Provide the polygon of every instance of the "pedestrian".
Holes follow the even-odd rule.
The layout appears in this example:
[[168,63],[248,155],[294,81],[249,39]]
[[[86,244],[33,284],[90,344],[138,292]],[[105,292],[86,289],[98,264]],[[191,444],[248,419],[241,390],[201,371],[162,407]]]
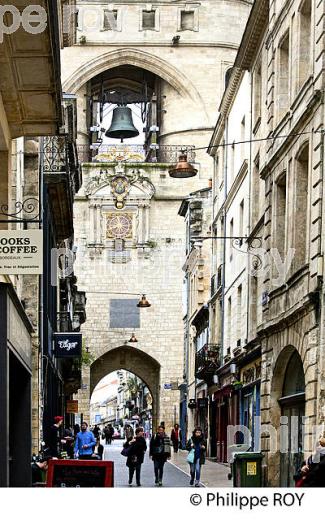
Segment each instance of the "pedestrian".
[[48,439],[49,454],[53,457],[58,458],[60,454],[60,442],[61,438],[60,433],[60,429],[63,423],[63,417],[61,416],[55,416],[54,419],[54,423],[51,427],[49,432]]
[[65,428],[63,435],[63,440],[62,438],[61,443],[64,443],[67,454],[70,459],[74,459],[74,435],[72,429],[72,428],[67,427],[69,428]]
[[308,460],[303,462],[302,466],[298,472],[294,475],[295,485],[297,487],[325,487],[325,437],[321,437],[318,442],[315,453],[308,458]]
[[76,438],[74,452],[75,458],[84,459],[91,459],[93,454],[93,448],[96,444],[96,441],[92,432],[88,430],[88,424],[84,421],[81,425],[81,432],[78,433]]
[[32,477],[32,486],[43,485],[45,484],[46,478],[46,474],[48,467],[48,461],[51,457],[47,455],[45,456],[39,460],[33,461],[31,465]]
[[100,429],[96,424],[95,427],[93,429],[93,433],[95,438],[97,439],[99,435]]
[[144,455],[147,449],[146,440],[145,442],[143,428],[138,427],[140,428],[136,428],[135,434],[136,434],[135,438],[129,438],[123,446],[124,450],[127,450],[127,458],[126,465],[129,469],[129,486],[132,486],[132,484],[134,473],[136,474],[136,483],[139,488],[141,485],[141,466],[144,460]]
[[110,445],[112,441],[114,437],[113,438],[114,434],[114,429],[112,425],[109,425],[110,441]]
[[156,434],[150,441],[150,452],[149,454],[152,459],[154,463],[155,484],[162,487],[163,474],[164,466],[166,462],[170,457],[170,438],[165,434],[165,430],[164,426],[160,425]]
[[171,432],[171,440],[173,445],[174,453],[177,453],[180,446],[181,436],[181,431],[179,427],[179,424],[175,423],[174,427]]
[[106,444],[111,444],[112,437],[111,436],[111,432],[109,426],[105,426],[104,430],[105,444],[108,445]]
[[[203,433],[201,427],[196,427],[193,431],[192,437],[188,441],[186,448],[189,452],[188,460],[190,464],[190,473],[191,477],[190,481],[190,485],[194,485],[194,478],[195,480],[195,487],[199,487],[200,483],[201,467],[205,462],[206,445]],[[192,463],[189,459],[189,457],[192,461]]]

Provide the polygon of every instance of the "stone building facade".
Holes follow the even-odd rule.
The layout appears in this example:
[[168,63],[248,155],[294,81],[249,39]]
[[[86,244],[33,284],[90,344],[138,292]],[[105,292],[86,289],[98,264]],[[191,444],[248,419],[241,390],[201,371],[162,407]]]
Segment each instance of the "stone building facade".
[[[115,2],[111,5],[77,1],[78,16],[66,24],[70,31],[61,54],[63,89],[76,96],[78,109],[78,142],[83,150],[89,150],[91,125],[102,126],[102,121],[90,106],[89,100],[96,104],[104,91],[112,101],[116,90],[121,89],[133,99],[141,98],[143,76],[147,77],[151,119],[146,125],[145,150],[157,150],[154,164],[152,156],[143,159],[135,158],[131,147],[125,157],[112,157],[104,146],[92,154],[92,162],[84,157],[83,173],[84,185],[75,204],[75,221],[78,250],[76,269],[79,282],[87,293],[87,324],[82,328],[85,340],[94,358],[93,365],[83,371],[83,391],[78,395],[85,418],[89,412],[89,396],[99,378],[109,371],[121,368],[133,371],[147,383],[153,398],[154,425],[161,419],[169,427],[179,414],[179,385],[183,380],[182,268],[185,231],[183,219],[177,215],[180,203],[187,194],[201,188],[206,188],[212,171],[212,160],[206,153],[226,75],[233,62],[251,3],[245,0],[231,0],[224,2],[187,3],[182,4],[166,1],[147,4],[139,2]],[[140,296],[143,291],[153,306],[141,310],[141,328],[136,331],[139,342],[136,347],[124,344],[132,333],[132,327],[116,328],[109,326],[111,317],[110,302],[134,295],[133,300]],[[175,163],[181,146],[196,147],[198,151],[188,159],[198,168],[198,175],[191,180],[171,180],[168,175],[169,163]],[[113,176],[125,176],[128,192],[121,210],[116,210]],[[114,221],[133,230],[120,238],[108,231]],[[100,263],[110,268],[105,274],[99,274]],[[93,30],[89,30],[91,16],[96,20]]]
[[[313,451],[319,435],[324,429],[324,414],[323,391],[324,386],[323,327],[324,306],[323,291],[323,199],[324,103],[323,97],[324,81],[324,35],[320,28],[324,13],[324,4],[310,1],[296,2],[279,2],[256,0],[244,33],[221,109],[221,119],[226,104],[234,107],[240,96],[240,87],[248,76],[249,82],[246,92],[252,111],[245,139],[248,143],[248,194],[249,215],[246,244],[253,246],[257,237],[262,237],[261,249],[256,250],[257,258],[253,264],[254,272],[248,279],[248,297],[246,309],[248,326],[244,348],[247,355],[254,349],[261,349],[262,367],[258,374],[260,381],[260,427],[261,449],[264,455],[264,485],[293,485],[293,475],[303,459]],[[227,164],[220,162],[226,173],[231,161],[231,141],[228,145]],[[231,351],[230,363],[239,364]],[[215,133],[211,144],[220,144]],[[241,375],[237,376],[239,385],[243,383]],[[222,374],[223,365],[217,373]]]

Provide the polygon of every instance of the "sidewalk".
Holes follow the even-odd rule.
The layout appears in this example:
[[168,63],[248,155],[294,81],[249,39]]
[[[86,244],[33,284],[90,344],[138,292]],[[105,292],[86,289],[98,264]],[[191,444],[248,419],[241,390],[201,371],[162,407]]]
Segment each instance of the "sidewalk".
[[[202,484],[207,487],[219,487],[226,488],[232,487],[232,480],[228,480],[228,473],[230,472],[230,468],[227,466],[219,463],[206,460],[205,464],[202,466],[201,481]],[[172,448],[172,453],[170,463],[175,465],[175,466],[183,471],[189,476],[189,465],[186,458],[189,452],[182,450],[175,454]]]

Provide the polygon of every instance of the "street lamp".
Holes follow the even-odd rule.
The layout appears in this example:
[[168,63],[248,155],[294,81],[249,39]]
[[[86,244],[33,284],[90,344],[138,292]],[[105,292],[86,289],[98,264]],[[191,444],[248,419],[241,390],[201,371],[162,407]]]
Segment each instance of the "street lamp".
[[[139,296],[141,293],[137,293],[119,292],[99,291],[90,291],[86,290],[85,292],[88,294],[98,294],[119,295],[124,295],[128,296],[132,295],[135,296]],[[142,308],[147,308],[151,307],[151,303],[147,300],[146,295],[142,293],[142,294],[142,296],[138,303],[137,302],[137,307]]]

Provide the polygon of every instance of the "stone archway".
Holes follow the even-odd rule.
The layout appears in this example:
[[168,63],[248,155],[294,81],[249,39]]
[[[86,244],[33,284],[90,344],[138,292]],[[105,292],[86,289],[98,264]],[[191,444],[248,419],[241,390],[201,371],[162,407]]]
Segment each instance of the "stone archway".
[[127,345],[125,345],[109,350],[94,361],[90,368],[90,396],[99,382],[105,375],[120,369],[123,369],[133,373],[141,379],[148,387],[153,399],[152,410],[152,414],[153,432],[156,429],[159,415],[160,381],[160,365],[156,360],[146,353]]
[[89,60],[72,73],[63,83],[63,91],[74,94],[88,81],[95,76],[107,70],[123,65],[132,65],[149,71],[155,74],[170,84],[180,95],[189,97],[194,103],[200,107],[201,112],[205,117],[207,121],[209,120],[205,105],[200,94],[190,79],[168,62],[156,56],[142,50],[132,49],[120,49],[105,53],[94,59]]
[[[299,432],[302,427],[303,421],[305,414],[305,373],[304,362],[297,348],[292,345],[288,345],[281,350],[275,361],[271,383],[269,418],[271,426],[276,429],[277,439],[277,448],[275,453],[269,455],[269,473],[276,485],[286,486],[285,487],[293,485],[292,477],[294,472],[293,467],[296,459],[297,467],[299,464],[298,455],[302,457],[303,452],[295,448],[291,443],[297,445],[303,441]],[[300,385],[298,390],[294,388],[295,384],[295,374],[300,376]],[[294,371],[292,371],[292,362],[294,361]],[[284,475],[284,470],[288,474]],[[292,428],[295,428],[294,433]]]

